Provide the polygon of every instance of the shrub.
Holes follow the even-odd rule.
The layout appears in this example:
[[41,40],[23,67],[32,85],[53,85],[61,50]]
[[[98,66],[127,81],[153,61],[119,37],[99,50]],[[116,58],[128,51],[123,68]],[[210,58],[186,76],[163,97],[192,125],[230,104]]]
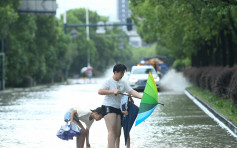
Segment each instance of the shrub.
[[20,86],[25,87],[30,87],[34,86],[34,79],[30,76],[24,76],[23,79],[22,84],[21,82]]
[[212,92],[214,92],[214,90],[216,86],[215,87],[216,83],[216,80],[219,75],[220,75],[221,71],[223,71],[223,67],[213,67],[211,68],[210,69],[208,75],[208,81],[207,79],[208,83],[208,89]]
[[207,83],[208,79],[209,68],[210,69],[209,67],[205,67],[204,66],[203,71],[200,77],[200,87],[204,89],[207,89],[208,87],[208,81]]
[[216,80],[215,84],[214,93],[219,96],[222,97],[228,97],[228,88],[231,78],[231,77],[233,73],[233,68],[224,68],[219,75]]
[[237,68],[235,68],[234,70],[233,68],[233,73],[232,78],[231,78],[229,87],[228,92],[229,97],[230,97],[235,104],[237,104]]
[[196,71],[195,77],[194,81],[197,86],[201,87],[201,77],[205,70],[204,68],[198,68],[200,69]]
[[237,67],[233,68],[223,67],[209,67],[197,68],[193,67],[195,68],[190,68],[184,69],[184,76],[192,83],[204,89],[207,89],[216,95],[221,97],[224,98],[231,98],[234,103],[237,104]]

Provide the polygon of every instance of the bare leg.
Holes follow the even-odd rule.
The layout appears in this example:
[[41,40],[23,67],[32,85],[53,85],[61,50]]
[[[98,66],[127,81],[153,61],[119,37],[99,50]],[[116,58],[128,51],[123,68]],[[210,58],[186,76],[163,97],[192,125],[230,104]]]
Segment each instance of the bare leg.
[[130,148],[130,134],[127,139],[127,143],[126,144],[127,148]]
[[86,131],[82,124],[80,123],[82,122],[76,122],[81,129],[82,131],[79,137],[77,137],[76,142],[77,148],[83,148],[84,146],[85,139],[86,135]]
[[89,136],[89,129],[86,129],[86,146],[89,147],[90,147]]
[[86,134],[85,130],[86,129],[82,130],[82,132],[78,138],[77,136],[77,148],[83,148],[84,146],[85,138]]
[[[114,113],[110,113],[105,116],[104,117],[108,132],[108,143],[107,148],[115,148],[116,141],[118,138],[119,137],[120,139],[121,126],[121,119],[120,115],[118,115]],[[120,132],[118,132],[119,130]],[[118,116],[120,117],[117,117]]]
[[117,115],[116,120],[117,118],[116,127],[117,127],[116,130],[117,135],[116,140],[116,146],[115,144],[116,148],[119,148],[120,147],[120,143],[121,129],[121,115]]

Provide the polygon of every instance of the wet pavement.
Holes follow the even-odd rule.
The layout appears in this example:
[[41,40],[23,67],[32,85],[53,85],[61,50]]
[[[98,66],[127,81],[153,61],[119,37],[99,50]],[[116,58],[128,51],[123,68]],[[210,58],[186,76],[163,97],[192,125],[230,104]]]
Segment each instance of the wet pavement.
[[[12,92],[0,93],[0,147],[5,148],[76,148],[75,140],[65,141],[58,138],[56,134],[61,125],[65,124],[63,120],[64,113],[71,107],[81,106],[93,109],[101,105],[103,100],[103,96],[98,95],[97,92],[103,81],[102,79],[93,80],[91,84],[83,84],[75,83],[71,85],[56,85],[49,87],[45,87],[34,89],[17,90]],[[237,146],[237,139],[230,134],[224,129],[219,126],[214,120],[207,115],[186,96],[183,91],[176,92],[172,91],[168,91],[166,92],[159,92],[159,101],[165,104],[165,106],[158,106],[151,116],[144,122],[135,127],[132,128],[131,135],[131,148],[175,147],[186,148],[193,147],[208,147],[231,148]],[[92,148],[105,148],[107,144],[107,130],[103,119],[100,121],[94,122],[90,131],[90,142]],[[124,137],[122,132],[120,146],[124,148]],[[140,100],[135,99],[135,104],[139,105]]]

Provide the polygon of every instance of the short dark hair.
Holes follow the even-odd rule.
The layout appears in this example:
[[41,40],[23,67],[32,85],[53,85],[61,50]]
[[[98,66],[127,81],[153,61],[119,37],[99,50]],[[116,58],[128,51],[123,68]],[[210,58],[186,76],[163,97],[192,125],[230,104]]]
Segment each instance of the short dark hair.
[[123,64],[116,64],[113,68],[113,72],[116,72],[114,71],[118,72],[122,72],[127,71],[127,67]]
[[102,114],[102,107],[99,107],[93,110],[90,111],[94,112],[97,112],[98,114]]

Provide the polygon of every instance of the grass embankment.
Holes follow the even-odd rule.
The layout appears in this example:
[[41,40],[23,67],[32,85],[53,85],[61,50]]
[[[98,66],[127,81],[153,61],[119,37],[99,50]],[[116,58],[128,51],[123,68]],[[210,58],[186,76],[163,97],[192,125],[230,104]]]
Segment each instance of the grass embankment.
[[223,98],[215,96],[214,94],[207,90],[204,90],[198,87],[194,86],[186,88],[195,95],[207,103],[221,114],[225,116],[228,120],[232,121],[236,126],[237,124],[237,105],[234,104],[231,100],[232,99],[227,98]]

